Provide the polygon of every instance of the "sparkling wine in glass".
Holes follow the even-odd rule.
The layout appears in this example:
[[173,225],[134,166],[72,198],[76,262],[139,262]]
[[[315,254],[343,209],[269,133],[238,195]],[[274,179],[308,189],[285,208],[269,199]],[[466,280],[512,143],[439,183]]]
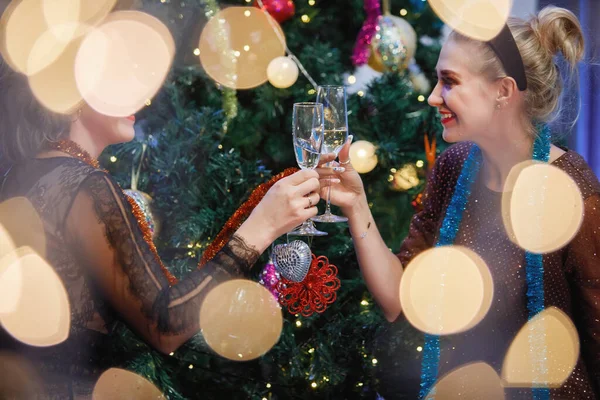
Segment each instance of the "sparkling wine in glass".
[[[323,105],[319,103],[296,103],[293,107],[293,121],[292,125],[294,150],[297,162],[301,169],[315,169],[318,165],[322,151],[323,139]],[[311,220],[309,220],[304,222],[301,226],[288,233],[288,235],[303,236],[324,236],[328,233],[317,230]]]
[[[343,86],[319,86],[317,93],[317,102],[323,104],[324,110],[324,136],[322,150],[322,154],[334,153],[337,156],[346,142],[348,137],[347,107],[346,102],[346,88]],[[346,217],[334,215],[331,211],[331,182],[330,180],[325,213],[312,218],[313,221],[321,222],[334,223],[346,222],[348,220]],[[329,163],[325,167],[332,167]]]

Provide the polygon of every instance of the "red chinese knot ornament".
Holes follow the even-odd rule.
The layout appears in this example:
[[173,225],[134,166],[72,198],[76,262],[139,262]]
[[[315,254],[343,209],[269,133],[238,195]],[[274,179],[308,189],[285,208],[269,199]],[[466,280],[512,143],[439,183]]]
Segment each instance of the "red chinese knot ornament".
[[282,277],[279,289],[281,305],[288,308],[288,311],[292,314],[301,314],[306,317],[311,316],[314,312],[321,313],[327,309],[328,305],[333,303],[336,299],[336,292],[340,286],[340,281],[337,275],[338,270],[336,266],[329,263],[327,257],[323,256],[316,257],[313,253],[312,258],[312,262],[306,277],[302,282],[293,282]]
[[[262,9],[270,14],[278,23],[282,23],[288,20],[294,16],[295,12],[295,3],[291,0],[262,0],[263,5]],[[255,2],[255,6],[260,8],[259,2]]]

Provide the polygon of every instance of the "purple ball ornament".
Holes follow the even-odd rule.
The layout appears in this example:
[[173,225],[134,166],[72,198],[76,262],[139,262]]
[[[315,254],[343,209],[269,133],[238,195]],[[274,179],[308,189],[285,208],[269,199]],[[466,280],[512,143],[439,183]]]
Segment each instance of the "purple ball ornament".
[[276,269],[272,261],[270,259],[261,272],[259,276],[260,278],[259,283],[269,290],[278,301],[279,299],[279,290],[278,290],[281,278],[280,274]]

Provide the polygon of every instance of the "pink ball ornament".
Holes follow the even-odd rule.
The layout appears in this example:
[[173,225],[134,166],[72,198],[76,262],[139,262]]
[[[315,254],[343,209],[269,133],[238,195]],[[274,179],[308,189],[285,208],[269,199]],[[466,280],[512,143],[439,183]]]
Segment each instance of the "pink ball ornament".
[[259,283],[261,284],[271,292],[276,299],[279,299],[279,293],[278,289],[280,282],[281,278],[274,265],[270,259],[261,272],[259,276],[260,278]]

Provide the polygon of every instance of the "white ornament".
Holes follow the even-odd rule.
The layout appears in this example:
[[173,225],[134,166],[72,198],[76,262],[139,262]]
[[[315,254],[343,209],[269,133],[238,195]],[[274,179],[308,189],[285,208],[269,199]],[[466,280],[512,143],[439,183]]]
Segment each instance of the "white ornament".
[[430,93],[431,89],[431,85],[429,81],[425,75],[421,70],[418,64],[413,60],[409,65],[408,69],[409,71],[409,77],[414,89],[419,93],[425,95]]
[[281,56],[273,59],[269,64],[267,68],[267,76],[270,83],[275,87],[282,89],[292,86],[297,80],[299,73],[299,68],[291,57]]
[[373,144],[369,142],[364,140],[360,140],[351,144],[350,151],[350,159],[353,167],[357,172],[362,173],[367,173],[373,170],[377,166],[378,160],[377,156],[375,153],[376,148]]
[[367,92],[367,86],[373,81],[383,76],[383,73],[374,70],[367,64],[365,64],[357,67],[352,75],[354,78],[350,79],[350,75],[345,75],[345,81],[347,84],[347,93],[352,94],[356,93],[360,91]]

